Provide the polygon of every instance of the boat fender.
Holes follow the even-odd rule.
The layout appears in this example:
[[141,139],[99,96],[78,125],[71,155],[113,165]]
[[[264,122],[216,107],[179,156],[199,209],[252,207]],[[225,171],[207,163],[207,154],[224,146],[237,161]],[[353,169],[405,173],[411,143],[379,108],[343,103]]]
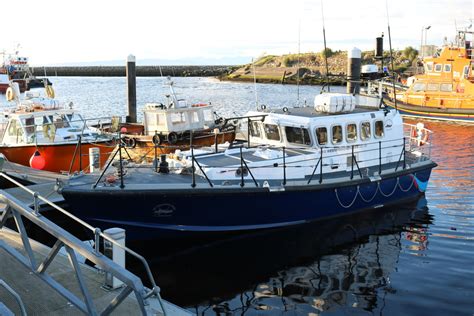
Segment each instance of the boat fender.
[[115,175],[107,175],[105,178],[105,182],[109,184],[112,184],[116,182],[117,178]]
[[178,135],[174,132],[170,132],[168,135],[168,142],[171,144],[176,144],[176,143],[178,140]]
[[160,135],[156,134],[155,134],[152,139],[153,144],[156,146],[162,145],[161,144],[162,141]]
[[6,97],[7,101],[12,101],[14,98],[14,92],[12,88],[10,86],[6,91]]
[[196,103],[198,104],[193,104],[192,107],[200,107],[207,106],[207,104],[203,103]]

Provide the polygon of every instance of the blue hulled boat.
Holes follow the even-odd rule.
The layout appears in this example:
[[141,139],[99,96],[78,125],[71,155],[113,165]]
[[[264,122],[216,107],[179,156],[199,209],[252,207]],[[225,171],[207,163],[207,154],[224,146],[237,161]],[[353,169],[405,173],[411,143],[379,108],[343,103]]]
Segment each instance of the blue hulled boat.
[[374,209],[415,199],[425,192],[431,171],[436,165],[430,158],[431,145],[423,135],[431,132],[420,126],[404,125],[398,110],[374,107],[356,106],[357,98],[350,94],[318,94],[314,107],[271,109],[263,107],[246,115],[240,125],[241,137],[246,141],[225,147],[177,151],[173,154],[161,157],[161,162],[152,167],[117,161],[100,175],[79,175],[60,185],[60,190],[72,212],[87,221],[102,228],[121,227],[127,229],[128,240],[167,239],[185,238],[223,233],[251,231],[294,225],[369,209]]

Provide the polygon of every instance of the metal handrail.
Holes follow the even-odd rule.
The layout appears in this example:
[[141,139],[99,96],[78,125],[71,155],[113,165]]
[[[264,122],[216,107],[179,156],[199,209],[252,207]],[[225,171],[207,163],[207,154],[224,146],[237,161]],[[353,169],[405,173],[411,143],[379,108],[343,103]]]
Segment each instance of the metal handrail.
[[140,261],[144,267],[149,281],[153,288],[144,296],[147,298],[154,294],[158,296],[161,304],[161,297],[159,297],[159,288],[156,283],[148,263],[145,258],[129,248],[120,244],[104,233],[98,228],[92,226],[86,222],[75,216],[64,209],[35,192],[4,173],[0,171],[0,176],[10,181],[18,187],[31,194],[34,200],[34,213],[39,216],[39,205],[38,201],[41,201],[78,223],[92,232],[93,232],[95,239],[95,249],[96,253],[99,253],[99,245],[98,241],[101,237],[109,242],[122,249]]
[[21,298],[16,291],[13,290],[4,280],[0,279],[0,286],[1,286],[8,292],[12,295],[17,302],[19,306],[20,310],[22,316],[26,316],[27,314],[26,309],[23,302]]

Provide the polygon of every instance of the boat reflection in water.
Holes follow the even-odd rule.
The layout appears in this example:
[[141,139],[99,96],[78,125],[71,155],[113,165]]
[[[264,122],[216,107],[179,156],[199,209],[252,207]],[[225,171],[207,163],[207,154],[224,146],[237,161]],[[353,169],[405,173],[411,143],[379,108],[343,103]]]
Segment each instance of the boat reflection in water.
[[370,311],[377,305],[380,298],[379,289],[386,293],[393,291],[390,287],[389,276],[395,269],[402,246],[401,238],[409,238],[418,251],[426,247],[427,239],[426,229],[431,220],[424,196],[415,202],[383,210],[369,211],[270,232],[235,237],[186,250],[164,258],[152,259],[152,270],[156,271],[159,284],[167,298],[178,304],[185,306],[198,314],[261,312],[271,310],[275,312],[291,311],[308,314],[350,307]]

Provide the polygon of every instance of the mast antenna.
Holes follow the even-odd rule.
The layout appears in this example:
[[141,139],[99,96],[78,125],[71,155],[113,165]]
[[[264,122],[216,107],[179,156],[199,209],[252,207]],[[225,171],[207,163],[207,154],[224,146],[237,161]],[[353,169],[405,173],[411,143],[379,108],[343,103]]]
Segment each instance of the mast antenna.
[[391,37],[390,23],[388,5],[388,0],[386,0],[386,6],[387,20],[388,32],[389,42],[390,56],[392,75],[392,84],[394,101],[395,109],[398,110],[397,103],[396,93],[395,80],[395,75],[394,62]]
[[327,50],[326,41],[325,26],[324,11],[323,0],[321,0],[321,10],[323,26],[323,31],[324,49],[325,64],[326,72],[326,81],[328,92],[330,92],[329,77],[329,69],[327,57]]
[[258,111],[258,101],[257,84],[256,75],[255,62],[253,58],[252,59],[253,73],[254,81],[254,85],[255,101],[256,107]]
[[297,67],[297,107],[299,107],[300,95],[299,87],[300,65],[300,44],[301,24],[301,20],[298,20],[298,48]]

